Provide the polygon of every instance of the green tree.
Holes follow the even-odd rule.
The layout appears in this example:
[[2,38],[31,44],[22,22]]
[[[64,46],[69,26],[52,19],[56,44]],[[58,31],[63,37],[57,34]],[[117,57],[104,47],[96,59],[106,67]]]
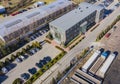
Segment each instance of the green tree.
[[27,45],[26,48],[27,51],[31,49],[31,46],[29,45]]
[[36,46],[36,45],[33,41],[32,46],[34,49]]
[[37,48],[41,48],[42,47],[40,43],[37,41],[36,40],[35,45]]
[[4,67],[5,66],[4,62],[0,61],[0,68]]
[[22,82],[20,78],[18,78],[14,80],[12,84],[22,84]]
[[12,54],[11,57],[11,61],[14,61],[16,59],[15,55]]
[[5,59],[5,64],[9,64],[10,63],[10,59],[8,58]]
[[16,55],[17,57],[21,55],[21,52],[17,52]]

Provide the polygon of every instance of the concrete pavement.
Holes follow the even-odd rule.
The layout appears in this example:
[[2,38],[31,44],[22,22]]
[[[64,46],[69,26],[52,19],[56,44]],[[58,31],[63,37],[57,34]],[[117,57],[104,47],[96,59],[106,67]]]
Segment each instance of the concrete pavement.
[[[118,15],[120,15],[120,10],[119,12],[120,8],[120,7],[118,8],[111,14],[103,20],[101,21],[99,26],[93,31],[92,32],[88,32],[86,35],[86,38],[79,43],[78,45],[68,52],[68,54],[67,54],[58,62],[59,64],[58,68],[55,69],[54,72],[51,73],[51,75],[41,82],[40,83],[39,79],[34,82],[34,84],[39,84],[37,83],[42,84],[50,84],[50,82],[52,79],[52,78],[57,76],[58,72],[63,72],[66,68],[67,67],[70,65],[70,61],[78,54],[84,49],[89,46],[91,45],[91,43],[95,41],[98,34],[103,30],[115,20]],[[57,65],[53,65],[53,67],[55,66]]]

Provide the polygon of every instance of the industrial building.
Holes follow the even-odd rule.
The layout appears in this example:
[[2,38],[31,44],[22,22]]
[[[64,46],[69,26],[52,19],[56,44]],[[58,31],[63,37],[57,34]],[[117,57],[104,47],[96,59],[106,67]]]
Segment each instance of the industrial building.
[[112,55],[111,53],[105,62],[104,63],[102,67],[101,65],[101,68],[97,71],[96,75],[100,77],[104,78],[105,74],[113,61],[115,58],[116,56],[113,52]]
[[19,14],[15,16],[10,16],[6,18],[5,19],[0,21],[0,44],[10,44],[16,42],[17,40],[18,39],[26,37],[34,31],[38,29],[39,29],[55,19],[68,12],[72,10],[75,6],[73,2],[72,1],[62,0],[57,0],[57,1],[48,5],[40,7],[33,9],[32,9],[21,14]]
[[89,59],[82,67],[82,71],[87,72],[90,68],[100,55],[101,52],[97,50],[98,51],[95,51],[91,57]]
[[104,8],[103,7],[88,3],[86,2],[82,2],[84,3],[80,3],[78,7],[75,9],[66,14],[55,20],[49,23],[50,30],[52,35],[54,39],[57,43],[65,45],[67,44],[77,36],[82,33],[84,33],[96,23],[97,23],[103,19],[104,12]]

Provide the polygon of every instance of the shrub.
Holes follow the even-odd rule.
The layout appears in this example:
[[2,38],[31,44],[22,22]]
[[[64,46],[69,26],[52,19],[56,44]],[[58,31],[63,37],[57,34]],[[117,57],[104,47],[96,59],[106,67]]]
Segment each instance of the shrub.
[[8,58],[5,59],[5,64],[9,64],[10,63],[10,59]]
[[49,40],[45,40],[46,42],[50,44],[51,42]]
[[49,31],[49,34],[45,37],[48,38],[51,40],[53,40],[53,37],[51,33]]
[[11,57],[11,61],[14,61],[16,59],[15,55],[12,54]]
[[14,80],[12,84],[22,84],[22,82],[20,78],[18,78]]

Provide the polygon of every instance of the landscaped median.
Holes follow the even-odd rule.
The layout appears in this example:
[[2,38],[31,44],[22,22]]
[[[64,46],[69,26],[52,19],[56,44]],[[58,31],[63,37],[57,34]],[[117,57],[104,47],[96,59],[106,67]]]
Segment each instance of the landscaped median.
[[120,15],[113,21],[114,22],[110,25],[97,36],[96,41],[97,41],[101,40],[104,35],[111,29],[112,29],[115,24],[120,20]]
[[85,36],[81,36],[81,37],[75,40],[73,40],[74,42],[70,45],[69,46],[70,49],[74,48],[75,46],[85,38]]
[[53,59],[49,62],[42,67],[44,68],[42,68],[36,73],[26,82],[24,83],[27,84],[31,84],[41,76],[43,75],[41,74],[43,74],[56,63],[67,53],[64,51],[60,49],[62,48],[59,48],[62,52],[59,54]]

